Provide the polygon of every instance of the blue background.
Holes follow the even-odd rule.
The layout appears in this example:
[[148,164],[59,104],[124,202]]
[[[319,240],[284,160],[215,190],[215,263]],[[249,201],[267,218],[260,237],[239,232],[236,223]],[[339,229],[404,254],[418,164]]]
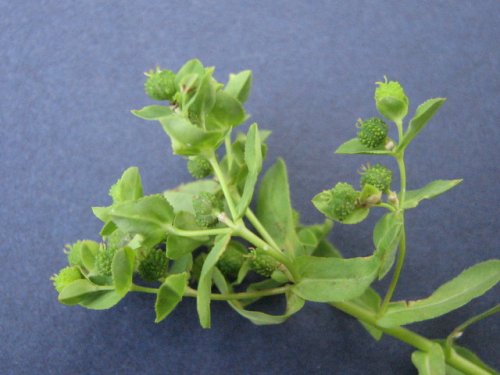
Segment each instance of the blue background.
[[[404,84],[413,109],[428,97],[445,96],[448,101],[407,153],[409,187],[417,188],[436,178],[464,178],[463,185],[407,214],[409,253],[396,298],[421,298],[471,264],[498,256],[498,213],[500,82],[499,75],[500,1],[487,1],[4,1],[0,1],[0,174],[1,178],[0,233],[0,374],[416,374],[409,357],[412,349],[387,336],[376,344],[354,320],[324,305],[310,303],[282,326],[255,327],[221,303],[213,303],[213,328],[207,332],[199,327],[193,299],[186,299],[164,323],[154,324],[153,296],[133,294],[110,311],[98,312],[60,306],[48,278],[66,263],[62,245],[83,238],[96,239],[100,224],[88,207],[108,204],[107,190],[127,166],[139,166],[147,193],[159,192],[189,179],[183,160],[172,155],[168,141],[160,127],[133,117],[129,111],[151,103],[143,93],[143,72],[158,65],[176,70],[192,56],[217,67],[216,77],[223,82],[229,73],[245,69],[254,70],[254,89],[247,108],[261,127],[271,129],[269,161],[283,155],[289,167],[293,203],[308,224],[322,219],[309,202],[312,196],[342,180],[357,183],[356,169],[371,158],[334,155],[332,150],[355,134],[354,121],[376,115],[372,96],[375,83],[386,74]],[[495,318],[479,323],[459,341],[477,352],[489,363],[500,368],[498,353],[499,319]],[[336,226],[331,237],[347,256],[367,255],[371,250],[371,230],[378,213],[359,226]],[[443,337],[466,318],[495,304],[494,290],[478,302],[430,322],[411,326],[429,337]],[[385,291],[386,281],[376,287]]]

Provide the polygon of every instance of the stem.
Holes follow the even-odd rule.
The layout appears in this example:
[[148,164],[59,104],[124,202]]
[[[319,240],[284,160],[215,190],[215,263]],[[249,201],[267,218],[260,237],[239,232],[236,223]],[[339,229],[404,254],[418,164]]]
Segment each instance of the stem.
[[226,135],[225,138],[225,145],[227,161],[228,169],[230,171],[232,166],[233,158],[233,153],[231,143],[231,128]]
[[[330,305],[368,324],[372,325],[383,332],[400,340],[422,351],[427,352],[431,351],[435,343],[432,341],[414,332],[402,327],[382,327],[377,324],[377,316],[372,312],[352,302],[332,302]],[[490,375],[489,373],[467,359],[461,356],[453,350],[448,353],[445,353],[445,361],[451,366],[469,375]]]
[[[282,294],[286,293],[289,287],[285,286],[284,287],[262,290],[258,291],[235,293],[229,293],[221,294],[213,293],[210,295],[210,299],[219,301],[236,300],[246,299],[257,298]],[[192,297],[197,297],[197,290],[188,287],[185,292],[183,296]]]
[[131,292],[142,292],[150,294],[157,294],[158,292],[158,288],[153,288],[141,286],[134,284],[133,283],[130,289]]
[[446,339],[446,347],[449,351],[452,348],[453,342],[456,338],[458,338],[462,335],[466,328],[475,323],[490,316],[500,312],[500,304],[499,304],[477,315],[472,317],[461,324],[454,329]]
[[277,250],[281,251],[279,247],[274,240],[267,231],[255,215],[252,210],[248,207],[246,211],[245,215],[254,227],[264,239],[266,241],[273,247]]
[[217,160],[215,153],[208,157],[208,161],[209,161],[212,167],[221,187],[229,208],[231,215],[233,219],[237,217],[237,212],[229,190],[229,187],[226,181],[223,173]]
[[169,225],[166,232],[176,235],[184,237],[199,237],[215,235],[226,234],[234,231],[230,228],[218,228],[202,230],[185,230],[179,229]]
[[387,209],[392,212],[395,212],[396,210],[397,209],[393,206],[387,203],[379,203],[375,206],[378,207],[382,207]]

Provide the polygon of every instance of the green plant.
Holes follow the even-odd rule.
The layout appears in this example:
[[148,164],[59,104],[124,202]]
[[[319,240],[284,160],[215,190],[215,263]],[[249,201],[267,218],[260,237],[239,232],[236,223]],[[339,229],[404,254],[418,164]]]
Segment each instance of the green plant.
[[[61,303],[95,309],[110,309],[131,291],[156,294],[156,322],[163,321],[184,297],[196,298],[200,323],[205,329],[211,326],[210,301],[227,301],[235,311],[255,324],[279,324],[300,310],[306,301],[324,302],[356,318],[376,340],[387,334],[415,347],[412,359],[420,374],[490,374],[495,372],[465,348],[458,347],[454,341],[469,325],[498,311],[498,306],[464,322],[443,341],[428,339],[403,327],[408,324],[438,317],[462,306],[494,287],[500,279],[500,260],[493,259],[472,266],[425,298],[415,301],[391,301],[402,269],[406,251],[405,211],[417,207],[422,200],[436,197],[459,184],[462,180],[437,180],[417,190],[406,190],[405,150],[444,103],[444,98],[430,99],[418,107],[413,117],[405,127],[403,121],[408,112],[409,101],[400,83],[385,80],[375,91],[375,104],[381,115],[396,125],[397,142],[388,138],[389,125],[380,119],[371,119],[363,122],[357,136],[339,147],[337,153],[393,157],[397,162],[400,179],[399,193],[391,190],[392,171],[379,164],[363,169],[359,191],[344,181],[314,197],[312,202],[327,218],[322,224],[304,225],[291,205],[286,164],[279,158],[265,173],[256,193],[256,186],[267,150],[265,142],[270,133],[252,124],[247,132],[232,137],[233,129],[246,121],[248,116],[243,106],[251,90],[252,76],[250,70],[231,75],[225,86],[213,78],[214,69],[205,67],[197,60],[190,60],[176,73],[158,68],[147,74],[146,91],[151,98],[170,102],[131,111],[141,119],[158,121],[170,138],[173,153],[189,159],[188,167],[194,178],[214,177],[188,183],[160,194],[144,196],[139,171],[134,167],[127,169],[110,191],[112,202],[108,207],[94,207],[93,212],[103,222],[101,243],[87,240],[68,246],[69,265],[52,278]],[[374,251],[364,257],[344,258],[327,237],[335,221],[345,224],[355,224],[364,220],[373,208],[387,211],[375,226],[373,233]],[[282,294],[286,300],[286,310],[280,315],[270,315],[247,307],[260,298]],[[396,264],[389,288],[382,298],[370,285],[387,275]],[[147,281],[158,281],[158,287],[144,286],[136,281],[135,274]],[[223,144],[225,152],[222,158],[216,153]],[[256,194],[255,209],[249,207]]]

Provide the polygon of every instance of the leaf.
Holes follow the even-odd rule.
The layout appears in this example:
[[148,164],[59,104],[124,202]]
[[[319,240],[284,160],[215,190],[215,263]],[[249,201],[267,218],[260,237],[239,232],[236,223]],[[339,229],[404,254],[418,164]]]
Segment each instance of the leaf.
[[243,123],[248,118],[241,103],[235,98],[229,94],[223,91],[218,91],[216,94],[216,100],[212,110],[209,115],[209,121],[215,122],[220,127],[226,129]]
[[211,131],[204,130],[192,124],[185,118],[179,115],[173,115],[159,120],[164,130],[169,136],[171,139],[172,148],[174,153],[180,155],[197,155],[203,152],[203,151],[216,149],[223,140],[225,135],[225,130]]
[[183,211],[194,214],[194,211],[192,205],[192,198],[202,192],[215,193],[220,189],[219,185],[213,180],[199,180],[186,184],[182,184],[175,188],[164,192],[163,195],[173,207],[175,213]]
[[[380,306],[381,298],[376,291],[372,288],[368,288],[361,296],[355,299],[351,300],[351,302],[361,307],[370,311],[375,314],[377,314]],[[381,330],[372,325],[361,320],[359,322],[377,342],[380,340],[383,334]]]
[[373,236],[374,245],[376,249],[374,255],[380,258],[381,264],[378,276],[381,280],[389,271],[393,265],[399,242],[400,241],[403,227],[403,218],[401,214],[397,213],[390,213],[383,216],[377,223],[374,229]]
[[210,298],[212,282],[212,277],[214,270],[214,268],[220,258],[224,252],[230,240],[231,236],[227,234],[225,235],[216,237],[214,245],[203,264],[198,285],[197,307],[200,323],[203,328],[211,328],[210,304],[211,300]]
[[109,194],[112,198],[114,203],[126,202],[139,199],[139,198],[143,197],[143,191],[140,173],[137,167],[131,167],[124,171],[121,177],[110,189]]
[[362,207],[358,207],[350,214],[341,221],[342,224],[357,224],[365,219],[368,215],[370,210],[367,208]]
[[99,245],[96,241],[85,240],[80,242],[80,254],[83,265],[88,271],[92,271],[95,266],[95,257],[99,248]]
[[249,95],[252,85],[252,72],[249,70],[245,70],[235,74],[230,74],[228,82],[223,91],[237,99],[240,103],[244,103],[247,99]]
[[212,70],[207,70],[201,79],[192,98],[185,104],[185,109],[189,109],[189,111],[195,113],[201,117],[203,117],[210,112],[214,105],[215,101],[216,94],[212,76]]
[[193,261],[193,257],[191,253],[187,254],[186,254],[174,261],[168,271],[170,275],[171,274],[176,274],[190,271],[192,269]]
[[237,214],[235,220],[237,220],[242,217],[251,202],[254,192],[258,176],[262,168],[262,148],[259,134],[258,125],[255,123],[250,126],[247,136],[245,147],[245,154],[244,156],[248,171],[244,187],[242,196],[236,208]]
[[130,289],[132,284],[132,280],[134,269],[135,254],[133,250],[127,247],[117,250],[113,258],[112,263],[112,275],[113,281],[115,288],[117,294],[122,297],[126,295]]
[[[191,252],[199,247],[204,243],[208,241],[209,237],[208,236],[200,237],[185,237],[169,234],[167,238],[167,249],[166,254],[168,258],[175,260]],[[196,224],[195,216],[191,213],[180,211],[175,217],[173,225],[178,229],[189,230],[202,230],[203,228]]]
[[385,327],[397,326],[425,320],[441,316],[462,306],[474,299],[482,295],[497,284],[500,280],[500,260],[494,259],[479,263],[467,269],[450,281],[444,284],[428,297],[420,300],[404,302],[398,302],[390,304],[386,313],[378,320],[378,324]]
[[174,218],[174,213],[172,207],[162,195],[151,195],[140,199],[136,201],[125,202],[114,205],[111,210],[111,217],[120,230],[127,233],[140,234],[147,240],[145,244],[155,244],[161,241],[165,237],[168,227],[172,222]]
[[188,275],[186,272],[168,276],[160,287],[156,298],[155,307],[156,316],[155,323],[159,323],[169,315],[182,299],[187,285]]
[[335,152],[337,154],[376,154],[381,155],[385,154],[389,155],[393,152],[385,149],[383,145],[379,147],[375,148],[370,148],[362,144],[361,143],[358,138],[354,138],[340,145]]
[[329,241],[325,238],[326,239],[321,240],[318,245],[316,249],[314,250],[312,255],[316,256],[317,257],[329,257],[342,258],[340,251]]
[[170,116],[174,113],[171,108],[163,105],[153,105],[147,106],[139,110],[132,110],[131,113],[138,117],[142,119],[149,120],[158,120],[164,117]]
[[180,88],[180,82],[185,78],[190,75],[195,75],[197,76],[205,74],[205,69],[202,63],[197,59],[191,59],[184,64],[179,70],[176,74],[175,78],[175,82],[178,88]]
[[258,193],[256,215],[263,225],[280,248],[285,248],[288,252],[293,253],[298,242],[299,242],[294,228],[293,214],[290,197],[287,171],[285,163],[282,159],[278,159],[274,165],[267,171],[262,180]]
[[403,205],[403,209],[409,209],[417,207],[420,202],[425,199],[429,199],[434,198],[438,196],[451,189],[459,184],[464,180],[461,179],[456,179],[452,180],[436,180],[419,189],[406,192],[405,201]]
[[442,348],[437,344],[433,344],[431,351],[425,352],[417,351],[413,352],[411,358],[412,362],[418,370],[418,375],[446,375],[446,364],[444,354]]
[[[257,311],[253,311],[244,309],[240,301],[234,300],[228,300],[228,304],[240,315],[250,320],[253,324],[260,325],[269,325],[280,324],[287,320],[292,315],[299,311],[304,306],[305,302],[304,300],[290,291],[285,294],[287,302],[284,314],[276,315],[272,315]],[[220,271],[216,269],[214,273],[214,280],[220,292],[223,294],[232,292],[232,290]]]
[[338,258],[324,258],[309,256],[301,256],[296,258],[295,262],[300,278],[298,283],[293,287],[293,291],[301,297],[307,300],[318,302],[346,301],[351,300],[362,295],[376,277],[378,273],[379,264],[379,259],[373,256],[361,258],[340,259]]
[[430,99],[421,104],[416,110],[414,117],[410,121],[408,128],[401,141],[397,148],[399,150],[405,149],[408,145],[419,132],[425,127],[428,122],[434,115],[447,99],[443,98],[433,98],[435,99]]
[[498,375],[500,373],[497,371],[489,366],[475,354],[475,353],[464,347],[454,344],[452,348],[452,350],[453,350],[461,356],[472,362],[484,370],[492,374],[494,374]]
[[122,296],[118,295],[114,290],[108,290],[106,291],[99,291],[85,296],[79,303],[82,307],[93,310],[103,310],[108,309],[114,306],[122,300]]
[[90,294],[102,291],[110,290],[110,288],[96,285],[92,283],[86,279],[79,279],[74,281],[65,287],[61,292],[58,297],[58,301],[66,305],[74,305],[79,303],[86,296]]

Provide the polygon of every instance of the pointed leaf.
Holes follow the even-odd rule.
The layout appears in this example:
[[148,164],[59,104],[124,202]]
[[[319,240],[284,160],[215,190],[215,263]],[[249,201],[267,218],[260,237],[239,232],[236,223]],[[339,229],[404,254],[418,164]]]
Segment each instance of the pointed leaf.
[[417,207],[420,202],[425,199],[429,199],[434,198],[438,196],[451,189],[459,184],[464,180],[460,179],[455,179],[453,180],[436,180],[419,189],[407,191],[403,208],[408,209],[412,208]]
[[241,103],[244,103],[247,99],[249,95],[252,85],[252,72],[249,70],[245,70],[236,74],[230,74],[228,82],[224,89],[225,92],[234,97]]
[[255,123],[250,126],[247,136],[245,147],[245,153],[244,158],[248,169],[248,173],[246,178],[242,196],[236,208],[237,214],[236,220],[243,216],[252,199],[254,192],[256,181],[257,183],[258,176],[262,168],[262,147],[259,135],[258,125]]
[[403,226],[403,218],[401,214],[397,213],[390,213],[383,216],[377,223],[374,229],[373,236],[373,240],[376,249],[374,255],[380,258],[381,262],[378,278],[381,279],[387,274],[393,265],[399,242],[401,237]]
[[412,353],[411,358],[412,362],[418,370],[418,375],[446,375],[446,364],[444,354],[442,348],[437,344],[433,344],[432,350],[427,352],[416,351]]
[[225,128],[233,127],[242,123],[248,118],[243,107],[241,103],[235,98],[229,94],[223,91],[218,91],[216,94],[216,100],[212,110],[209,116],[210,119],[218,124],[220,127]]
[[197,309],[201,326],[204,328],[210,328],[211,323],[210,306],[211,299],[210,298],[212,282],[212,277],[214,270],[214,268],[220,258],[223,254],[230,240],[231,236],[228,234],[216,237],[214,245],[207,257],[203,265],[198,286]]
[[427,298],[414,301],[392,303],[383,317],[377,321],[381,326],[388,327],[397,326],[430,319],[443,315],[464,305],[485,293],[500,281],[500,260],[493,259],[475,265],[465,270],[455,278],[440,287]]
[[112,265],[112,275],[113,281],[115,288],[117,294],[122,297],[126,295],[130,289],[132,284],[132,280],[134,269],[135,254],[133,250],[127,247],[117,250],[113,258]]
[[342,144],[335,152],[337,154],[376,154],[380,155],[387,154],[392,154],[391,151],[385,149],[383,145],[379,147],[375,148],[370,148],[362,144],[361,143],[358,138],[354,138]]
[[92,271],[95,266],[95,257],[99,248],[99,244],[94,241],[87,240],[81,241],[80,248],[80,254],[83,265],[88,271]]
[[136,200],[143,197],[143,191],[140,173],[138,167],[131,167],[125,170],[120,178],[110,189],[109,194],[112,198],[114,203],[124,202],[129,201]]
[[181,273],[168,276],[160,287],[156,298],[155,307],[156,316],[155,323],[159,323],[169,315],[182,299],[187,285],[188,275],[187,273]]
[[158,120],[164,117],[170,116],[174,113],[171,108],[163,105],[153,105],[147,106],[139,110],[132,110],[131,113],[138,117],[142,119],[149,120]]
[[435,114],[444,103],[447,100],[444,98],[433,98],[435,99],[430,99],[421,104],[417,109],[414,116],[410,122],[407,130],[398,146],[398,150],[405,149],[408,145],[419,132],[425,127],[428,122]]
[[300,280],[293,288],[294,292],[304,299],[317,302],[347,301],[356,298],[363,294],[377,275],[380,262],[378,258],[373,256],[362,258],[341,259],[337,258],[324,258],[309,256],[296,257],[295,264],[300,275]]
[[78,279],[65,287],[61,292],[58,297],[59,302],[68,305],[74,305],[79,303],[87,295],[105,290],[110,290],[110,287],[104,287],[96,285],[86,279]]

